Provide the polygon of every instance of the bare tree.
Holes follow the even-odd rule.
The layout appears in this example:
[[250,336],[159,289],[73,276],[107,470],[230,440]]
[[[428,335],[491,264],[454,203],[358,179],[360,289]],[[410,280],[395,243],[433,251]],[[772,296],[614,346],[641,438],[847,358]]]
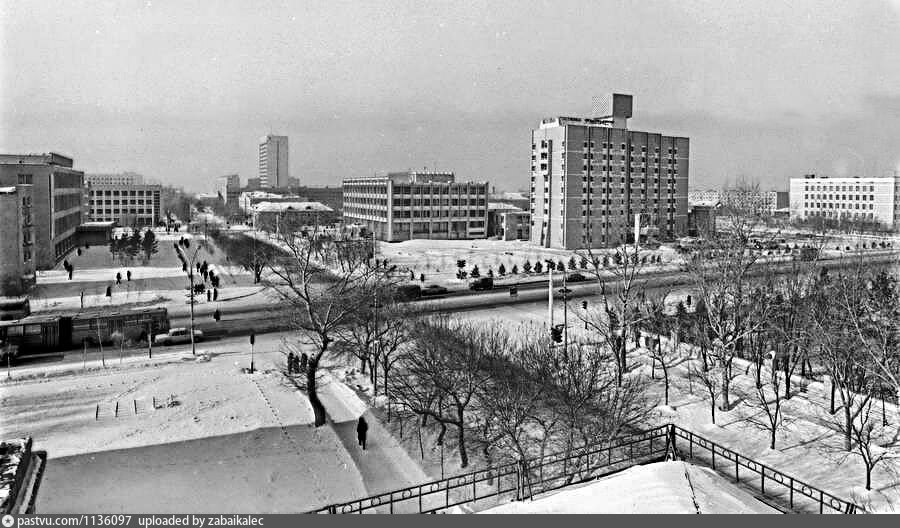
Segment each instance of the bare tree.
[[591,266],[589,271],[599,282],[601,294],[600,307],[578,312],[578,316],[585,324],[587,330],[597,336],[612,352],[616,367],[616,381],[620,386],[628,369],[627,356],[627,342],[641,318],[639,308],[644,291],[644,285],[638,278],[645,263],[639,257],[637,248],[625,245],[615,250],[611,267],[607,270],[603,265],[603,260],[590,249],[578,250],[576,254],[588,260]]
[[[779,371],[776,364],[777,354],[773,351],[769,357],[769,369],[763,369],[759,383],[754,386],[753,395],[746,400],[750,410],[747,421],[766,431],[769,435],[769,449],[775,449],[777,433],[786,426],[787,420],[783,411],[783,404],[784,396],[783,392],[784,377]],[[768,376],[764,376],[767,371]]]
[[835,424],[845,435],[850,437],[852,442],[852,448],[864,465],[865,471],[865,490],[872,490],[872,472],[878,464],[891,455],[890,451],[881,443],[885,441],[885,433],[884,428],[873,412],[875,405],[875,399],[871,397],[865,397],[860,400],[853,419],[849,423],[836,419]]
[[[721,410],[730,410],[729,396],[734,358],[744,352],[746,339],[767,324],[771,310],[770,296],[761,297],[763,290],[752,285],[753,269],[757,264],[760,252],[754,250],[752,237],[760,220],[757,216],[737,212],[727,218],[727,227],[708,241],[706,245],[691,253],[687,259],[687,266],[695,292],[705,308],[699,336],[709,341],[708,353],[718,365],[722,377],[720,385]],[[775,235],[767,235],[770,240]]]
[[[667,294],[661,296],[648,298],[644,304],[644,310],[647,321],[644,326],[656,331],[660,335],[647,337],[647,350],[651,360],[651,374],[655,373],[655,366],[659,365],[662,372],[664,385],[664,405],[669,406],[670,382],[670,369],[680,361],[680,357],[677,353],[677,336],[671,335],[675,329],[673,327],[675,322],[665,313],[665,299]],[[662,337],[669,338],[664,345]]]
[[293,315],[293,324],[305,342],[315,347],[308,361],[306,374],[305,389],[314,412],[316,427],[326,424],[325,409],[317,393],[317,376],[323,357],[331,351],[330,346],[339,335],[341,328],[354,322],[356,315],[362,310],[367,310],[375,292],[386,287],[383,274],[379,273],[364,261],[344,273],[336,274],[320,266],[313,261],[313,254],[316,250],[309,241],[314,240],[319,226],[314,226],[310,238],[298,235],[303,226],[283,222],[279,227],[276,242],[284,254],[275,258],[269,265],[275,278],[268,283],[272,290],[277,293],[285,306],[289,307]]

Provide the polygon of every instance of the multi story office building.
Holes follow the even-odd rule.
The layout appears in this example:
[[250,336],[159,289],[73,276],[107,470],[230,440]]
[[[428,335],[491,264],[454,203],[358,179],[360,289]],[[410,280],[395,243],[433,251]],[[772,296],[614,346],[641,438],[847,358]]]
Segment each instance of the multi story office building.
[[217,178],[217,183],[216,187],[218,196],[220,197],[229,209],[237,208],[237,201],[241,192],[240,183],[240,178],[238,174],[232,174]]
[[162,217],[161,206],[162,186],[130,182],[143,182],[143,177],[131,178],[127,173],[118,179],[113,175],[88,175],[90,200],[89,205],[89,218],[91,222],[112,222],[124,227],[142,228],[156,226]]
[[32,211],[32,185],[18,184],[20,185],[0,187],[0,248],[0,295],[21,295],[35,282],[34,229]]
[[382,176],[348,179],[343,181],[343,216],[345,223],[364,224],[377,239],[387,241],[399,241],[413,239],[462,239],[485,238],[487,233],[487,204],[488,182],[457,182],[452,172],[409,172],[390,173]]
[[531,241],[544,247],[566,249],[615,246],[633,239],[635,215],[641,215],[642,234],[672,238],[685,232],[687,224],[687,196],[689,161],[689,138],[627,129],[627,120],[632,114],[632,99],[630,95],[613,94],[611,112],[607,116],[589,118],[561,117],[546,119],[532,132],[531,199]]
[[688,195],[690,203],[718,202],[724,208],[762,216],[773,216],[777,210],[789,207],[789,193],[785,191],[777,191],[773,190],[767,191],[728,189],[721,190],[690,191]]
[[259,142],[259,187],[264,188],[270,187],[274,188],[287,187],[289,182],[288,136],[283,136],[268,135],[261,138]]
[[85,181],[92,185],[96,185],[100,184],[107,185],[140,185],[144,184],[144,177],[140,174],[129,172],[122,172],[124,173],[112,174],[85,174]]
[[877,223],[885,227],[900,227],[900,179],[897,175],[885,177],[847,177],[835,178],[810,174],[800,178],[790,178],[790,219],[822,218],[828,220],[846,220]]
[[34,226],[34,251],[35,267],[39,270],[51,269],[77,245],[77,227],[83,223],[87,215],[84,202],[84,172],[73,169],[73,159],[54,153],[41,154],[0,154],[0,188],[23,184],[32,184],[32,219]]

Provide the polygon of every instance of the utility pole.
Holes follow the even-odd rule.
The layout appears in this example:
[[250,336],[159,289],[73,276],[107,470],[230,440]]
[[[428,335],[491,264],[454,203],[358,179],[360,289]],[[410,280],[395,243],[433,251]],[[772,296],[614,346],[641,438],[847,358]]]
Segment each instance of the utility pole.
[[552,330],[554,324],[553,303],[553,291],[552,274],[552,270],[549,266],[550,260],[545,261],[548,265],[548,313],[549,325]]

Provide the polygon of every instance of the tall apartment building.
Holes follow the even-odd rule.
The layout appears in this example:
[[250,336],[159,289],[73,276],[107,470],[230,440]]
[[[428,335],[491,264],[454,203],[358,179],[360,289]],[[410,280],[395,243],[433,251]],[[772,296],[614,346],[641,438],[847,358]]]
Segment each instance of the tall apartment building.
[[885,177],[847,177],[835,178],[810,174],[800,178],[790,178],[790,219],[823,218],[829,220],[848,220],[878,223],[885,227],[900,228],[900,179],[897,175]]
[[259,184],[261,188],[271,187],[276,188],[289,186],[289,179],[288,136],[267,135],[259,139]]
[[720,190],[690,191],[688,195],[689,203],[719,202],[724,208],[730,208],[753,214],[765,216],[773,216],[777,210],[789,208],[789,193],[785,191],[777,191],[773,190],[767,191],[728,189]]
[[0,238],[0,295],[20,295],[35,282],[34,231],[32,208],[33,200],[32,185],[25,184],[0,187]]
[[41,270],[51,269],[77,246],[77,229],[84,221],[87,215],[84,202],[84,172],[73,169],[73,158],[54,153],[41,154],[0,154],[0,187],[28,184],[32,185],[32,219],[34,226],[34,256],[36,269]]
[[685,232],[687,224],[687,206],[689,159],[689,138],[629,130],[626,122],[632,115],[632,99],[630,95],[613,94],[610,115],[589,118],[557,117],[542,120],[539,128],[532,131],[531,200],[531,241],[544,247],[566,249],[615,246],[633,239],[635,215],[640,214],[643,234],[672,238]]
[[377,239],[385,241],[400,241],[414,239],[464,239],[485,238],[487,231],[487,204],[488,182],[456,182],[453,172],[424,172],[410,171],[393,173],[382,176],[347,179],[343,181],[343,216],[345,223],[356,223],[365,225]]
[[89,187],[89,219],[93,222],[114,222],[123,227],[143,228],[156,226],[162,217],[161,208],[161,200],[162,186],[157,184],[131,183],[144,181],[140,175],[126,173],[117,177],[113,175],[87,175],[86,179]]

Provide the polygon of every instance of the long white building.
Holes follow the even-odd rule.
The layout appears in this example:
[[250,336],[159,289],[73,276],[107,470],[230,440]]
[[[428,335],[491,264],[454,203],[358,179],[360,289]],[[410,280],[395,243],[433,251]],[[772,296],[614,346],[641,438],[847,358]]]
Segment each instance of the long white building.
[[876,222],[886,227],[900,227],[900,180],[897,176],[883,177],[845,177],[837,178],[810,174],[800,178],[790,178],[790,215],[792,219],[823,218],[833,220],[850,220]]

